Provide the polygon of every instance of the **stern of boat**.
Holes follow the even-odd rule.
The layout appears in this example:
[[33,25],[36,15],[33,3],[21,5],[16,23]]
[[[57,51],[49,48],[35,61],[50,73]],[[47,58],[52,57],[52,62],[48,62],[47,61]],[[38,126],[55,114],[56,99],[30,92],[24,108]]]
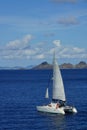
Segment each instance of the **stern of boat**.
[[75,107],[69,106],[65,106],[64,109],[65,113],[77,113],[77,109]]

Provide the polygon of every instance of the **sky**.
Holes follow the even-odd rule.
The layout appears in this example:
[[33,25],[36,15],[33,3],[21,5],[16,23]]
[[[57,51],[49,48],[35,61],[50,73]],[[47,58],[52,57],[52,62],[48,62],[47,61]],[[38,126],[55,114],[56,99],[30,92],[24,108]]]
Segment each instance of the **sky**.
[[87,0],[13,0],[15,1],[9,0],[0,0],[0,66],[4,67],[9,66],[7,67],[21,66],[23,67],[32,65],[36,65],[46,61],[49,63],[52,63],[53,51],[56,50],[56,56],[58,60],[59,64],[66,63],[78,64],[81,60],[87,62]]

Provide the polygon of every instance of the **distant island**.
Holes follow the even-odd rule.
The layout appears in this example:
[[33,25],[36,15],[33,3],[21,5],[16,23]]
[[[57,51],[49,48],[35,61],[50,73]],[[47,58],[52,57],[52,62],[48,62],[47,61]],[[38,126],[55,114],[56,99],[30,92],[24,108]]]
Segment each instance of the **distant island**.
[[[78,64],[74,65],[70,63],[64,63],[60,65],[59,64],[60,69],[87,69],[87,63],[83,61],[79,62]],[[53,65],[52,67],[52,64],[49,64],[49,63],[45,61],[45,62],[42,63],[32,68],[32,69],[36,69],[34,70],[39,69],[52,69]]]
[[[52,64],[50,64],[46,61],[42,62],[41,64],[34,66],[31,65],[26,67],[19,66],[11,67],[0,67],[0,70],[31,70],[29,69],[38,70],[51,69],[53,68]],[[83,61],[79,62],[78,64],[74,65],[70,63],[64,63],[60,65],[59,64],[60,69],[87,69],[87,63]]]

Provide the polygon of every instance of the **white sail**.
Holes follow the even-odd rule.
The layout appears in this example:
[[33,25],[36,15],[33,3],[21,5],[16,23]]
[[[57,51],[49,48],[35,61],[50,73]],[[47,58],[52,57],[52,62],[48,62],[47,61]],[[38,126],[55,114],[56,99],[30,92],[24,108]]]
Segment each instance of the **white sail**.
[[55,53],[54,55],[53,64],[53,94],[52,98],[56,100],[58,99],[59,100],[65,101],[66,100],[65,95],[63,81],[61,75],[61,73],[57,62],[55,57]]
[[47,87],[46,92],[45,98],[49,98],[48,88]]

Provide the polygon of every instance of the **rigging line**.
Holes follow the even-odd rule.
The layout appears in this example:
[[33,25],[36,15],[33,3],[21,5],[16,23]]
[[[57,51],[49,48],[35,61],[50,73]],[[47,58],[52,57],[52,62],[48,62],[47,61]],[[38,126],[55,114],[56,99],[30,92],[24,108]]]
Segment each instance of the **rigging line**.
[[49,73],[48,84],[48,88],[50,86],[50,82],[52,78],[51,79],[52,75],[50,71]]

